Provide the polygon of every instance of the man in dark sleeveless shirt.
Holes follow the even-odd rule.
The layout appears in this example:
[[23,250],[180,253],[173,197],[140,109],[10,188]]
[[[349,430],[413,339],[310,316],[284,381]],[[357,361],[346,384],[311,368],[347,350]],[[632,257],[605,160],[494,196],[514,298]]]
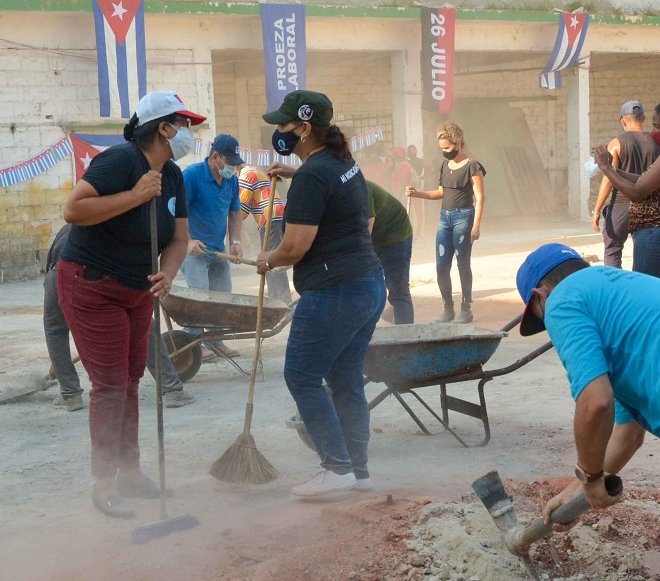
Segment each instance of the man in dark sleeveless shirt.
[[[657,147],[650,133],[643,131],[643,123],[645,119],[643,105],[638,101],[628,101],[622,105],[620,112],[620,122],[625,131],[608,143],[608,150],[612,156],[612,166],[628,173],[641,174],[648,169],[657,156]],[[595,231],[600,231],[600,223],[601,209],[604,220],[602,231],[604,242],[604,261],[605,265],[621,268],[622,251],[629,232],[628,219],[630,200],[612,187],[612,183],[607,177],[603,177],[592,215],[592,226]],[[609,204],[603,209],[610,192],[611,196]]]

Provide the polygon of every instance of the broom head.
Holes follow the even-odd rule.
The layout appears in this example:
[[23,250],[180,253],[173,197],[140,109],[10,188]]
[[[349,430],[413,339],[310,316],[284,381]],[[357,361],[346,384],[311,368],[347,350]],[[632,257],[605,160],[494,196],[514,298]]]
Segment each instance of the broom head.
[[209,473],[218,480],[226,482],[243,482],[255,484],[267,483],[277,478],[278,472],[258,450],[253,437],[250,433],[241,433],[234,443],[212,466]]

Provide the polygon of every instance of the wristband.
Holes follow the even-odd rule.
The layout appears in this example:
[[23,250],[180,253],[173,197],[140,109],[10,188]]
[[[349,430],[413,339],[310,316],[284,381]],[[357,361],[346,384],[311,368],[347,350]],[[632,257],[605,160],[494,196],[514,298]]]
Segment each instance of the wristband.
[[232,240],[231,242],[230,240],[230,245],[241,245],[241,242],[237,240]]

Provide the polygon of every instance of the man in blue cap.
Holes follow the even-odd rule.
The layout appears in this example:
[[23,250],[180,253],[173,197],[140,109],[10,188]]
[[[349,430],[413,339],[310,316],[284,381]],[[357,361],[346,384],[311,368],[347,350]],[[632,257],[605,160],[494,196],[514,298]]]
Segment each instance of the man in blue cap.
[[[183,172],[187,195],[189,230],[188,252],[181,269],[189,287],[193,288],[230,293],[232,289],[229,261],[204,253],[205,249],[217,252],[225,252],[225,236],[229,235],[229,254],[242,258],[241,239],[241,230],[243,221],[240,210],[239,186],[236,168],[244,163],[239,153],[239,144],[235,137],[225,134],[220,134],[215,138],[209,156],[201,162],[188,166]],[[237,357],[240,353],[219,342],[213,346],[229,357]],[[208,349],[203,352],[203,360],[214,358],[214,353]]]
[[528,336],[547,329],[568,376],[572,396],[576,401],[574,427],[577,455],[576,480],[546,505],[544,514],[547,524],[552,511],[584,491],[590,504],[595,507],[605,507],[619,501],[621,496],[610,497],[604,487],[604,473],[618,473],[642,444],[645,430],[660,437],[660,291],[660,279],[607,266],[590,267],[573,248],[554,243],[542,246],[528,256],[517,273],[517,287],[526,306],[520,326],[521,335]]

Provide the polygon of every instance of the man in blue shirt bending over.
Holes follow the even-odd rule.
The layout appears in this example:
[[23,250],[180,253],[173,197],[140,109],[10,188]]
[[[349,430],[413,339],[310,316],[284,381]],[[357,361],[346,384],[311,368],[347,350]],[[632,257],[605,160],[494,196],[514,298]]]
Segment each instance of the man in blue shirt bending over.
[[609,496],[604,485],[604,473],[618,473],[642,445],[645,431],[660,437],[660,279],[646,275],[605,266],[590,267],[575,250],[561,244],[545,244],[529,255],[518,271],[517,287],[526,305],[520,327],[521,335],[531,335],[547,329],[568,376],[572,396],[575,401],[574,433],[577,452],[576,480],[546,505],[543,516],[548,524],[551,512],[584,491],[592,507],[606,507],[621,499]]
[[[239,154],[239,143],[232,135],[221,134],[215,138],[210,154],[204,161],[188,166],[183,172],[187,195],[188,208],[189,234],[188,252],[181,269],[189,287],[228,293],[232,291],[230,265],[227,260],[203,253],[204,249],[219,252],[225,252],[225,236],[229,234],[229,253],[240,258],[242,254],[240,239],[243,220],[240,211],[239,186],[235,168],[244,163]],[[213,345],[229,357],[236,357],[240,353],[219,342]],[[212,352],[204,350],[203,359],[215,357]]]

